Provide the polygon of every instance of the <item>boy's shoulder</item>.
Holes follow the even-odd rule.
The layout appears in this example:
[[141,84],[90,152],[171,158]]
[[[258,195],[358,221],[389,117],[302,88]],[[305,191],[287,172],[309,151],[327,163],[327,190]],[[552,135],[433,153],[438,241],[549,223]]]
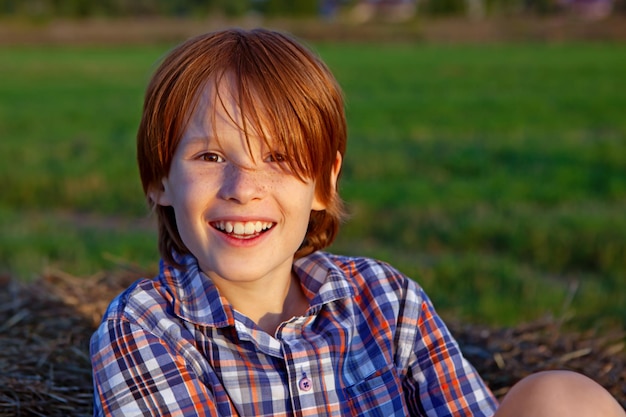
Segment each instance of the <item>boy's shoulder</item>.
[[122,321],[131,323],[149,331],[160,332],[165,328],[169,328],[184,325],[183,322],[219,327],[232,322],[232,313],[223,305],[218,291],[214,284],[200,270],[195,258],[190,256],[180,257],[182,267],[174,266],[162,261],[160,265],[159,272],[155,277],[139,279],[116,297],[110,304],[101,321]]
[[379,288],[384,291],[405,291],[409,289],[417,291],[419,287],[416,282],[385,261],[363,256],[350,256],[318,251],[298,261],[298,267],[308,273],[314,273],[317,268],[327,274],[327,279],[345,280],[354,288],[362,288],[363,286]]
[[376,277],[387,276],[404,280],[406,276],[393,266],[385,261],[373,258],[361,256],[354,256],[337,254],[328,252],[318,251],[309,256],[308,259],[312,262],[323,264],[337,268],[349,276],[355,274],[360,274],[368,276],[374,276]]
[[305,282],[303,286],[315,294],[311,306],[330,301],[349,306],[365,317],[373,317],[372,320],[383,320],[389,323],[408,323],[412,326],[416,322],[424,303],[429,301],[422,288],[413,280],[385,261],[361,256],[346,256],[323,252],[316,252],[297,264],[317,277],[315,282],[323,281],[317,288],[310,285],[311,280]]
[[142,278],[136,281],[113,299],[109,305],[103,316],[103,321],[120,319],[121,320],[137,321],[142,319],[146,319],[151,312],[163,310],[154,308],[159,305],[165,308],[168,303],[167,291],[163,286],[158,277],[153,278]]

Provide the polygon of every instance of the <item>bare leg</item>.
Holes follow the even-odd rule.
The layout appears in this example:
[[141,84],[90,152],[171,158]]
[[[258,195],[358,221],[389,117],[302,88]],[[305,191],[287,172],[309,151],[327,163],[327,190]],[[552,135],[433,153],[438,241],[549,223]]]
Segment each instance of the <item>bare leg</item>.
[[594,381],[580,374],[567,371],[551,371],[534,374],[524,379],[514,386],[506,396],[494,417],[557,417],[561,416],[574,417],[626,417],[626,413],[609,392]]

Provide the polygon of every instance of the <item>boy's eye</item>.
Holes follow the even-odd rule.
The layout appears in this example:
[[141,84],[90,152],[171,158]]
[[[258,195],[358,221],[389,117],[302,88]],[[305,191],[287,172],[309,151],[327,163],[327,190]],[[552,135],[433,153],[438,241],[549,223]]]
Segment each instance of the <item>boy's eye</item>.
[[205,153],[201,155],[200,154],[200,159],[207,162],[224,162],[224,159],[219,155],[215,153]]
[[283,154],[274,152],[266,157],[265,160],[267,162],[285,162],[287,161],[287,157]]

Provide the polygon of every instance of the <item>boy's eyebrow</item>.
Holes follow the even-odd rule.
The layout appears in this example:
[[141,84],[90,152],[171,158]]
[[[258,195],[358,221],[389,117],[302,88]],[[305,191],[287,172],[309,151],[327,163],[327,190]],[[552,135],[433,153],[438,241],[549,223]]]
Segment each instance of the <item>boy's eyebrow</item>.
[[184,138],[184,142],[188,145],[205,144],[214,142],[218,142],[217,141],[212,135],[193,134],[195,135],[189,135]]

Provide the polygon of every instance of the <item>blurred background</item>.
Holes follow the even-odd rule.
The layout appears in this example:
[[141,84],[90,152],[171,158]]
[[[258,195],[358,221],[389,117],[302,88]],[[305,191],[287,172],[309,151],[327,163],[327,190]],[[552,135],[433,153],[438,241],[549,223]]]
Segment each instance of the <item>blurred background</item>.
[[331,250],[344,254],[372,256],[389,262],[423,285],[444,317],[505,326],[549,316],[567,320],[577,327],[621,326],[626,322],[626,61],[626,0],[297,0],[0,0],[0,275],[27,282],[55,270],[85,280],[104,271],[139,270],[151,277],[157,266],[156,233],[143,198],[135,161],[135,136],[146,84],[161,56],[186,37],[227,26],[266,27],[292,32],[324,58],[345,90],[349,128],[349,147],[340,188],[351,215]]
[[395,21],[408,21],[418,14],[424,17],[463,16],[474,18],[483,18],[498,15],[538,15],[542,16],[566,13],[575,13],[588,18],[604,18],[614,13],[624,13],[626,4],[623,0],[297,0],[113,0],[103,0],[96,2],[81,0],[1,0],[0,10],[4,15],[43,18],[55,18],[60,17],[81,18],[98,16],[113,17],[144,17],[151,16],[197,17],[204,18],[212,14],[220,14],[230,17],[239,17],[254,14],[264,17],[319,17],[331,19],[347,15],[358,22],[382,18]]

